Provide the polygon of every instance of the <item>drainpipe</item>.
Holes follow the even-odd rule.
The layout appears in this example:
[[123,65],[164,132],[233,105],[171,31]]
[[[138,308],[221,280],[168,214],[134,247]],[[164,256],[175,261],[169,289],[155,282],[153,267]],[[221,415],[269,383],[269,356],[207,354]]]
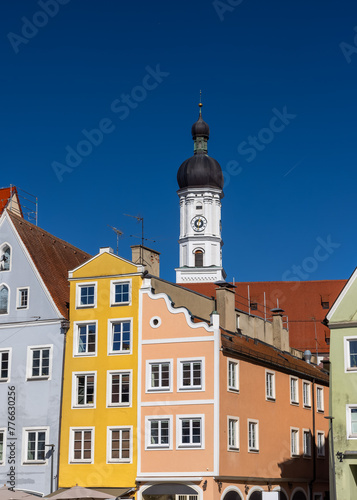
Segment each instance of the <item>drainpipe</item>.
[[313,484],[316,480],[316,442],[315,444],[316,435],[315,437],[316,432],[315,428],[316,424],[315,419],[315,379],[313,379],[312,384],[312,429],[313,433],[312,438],[312,451],[313,457],[312,455],[313,461],[313,477],[309,484],[310,496],[311,500],[313,497]]

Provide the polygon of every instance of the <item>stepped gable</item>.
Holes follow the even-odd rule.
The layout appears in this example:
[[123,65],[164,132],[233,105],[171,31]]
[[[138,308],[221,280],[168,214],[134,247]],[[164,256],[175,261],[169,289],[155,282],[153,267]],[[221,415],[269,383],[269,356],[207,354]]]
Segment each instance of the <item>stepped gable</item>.
[[65,241],[58,238],[9,211],[6,211],[8,215],[32,259],[39,273],[61,314],[68,319],[69,286],[68,279],[68,271],[77,267],[93,257]]

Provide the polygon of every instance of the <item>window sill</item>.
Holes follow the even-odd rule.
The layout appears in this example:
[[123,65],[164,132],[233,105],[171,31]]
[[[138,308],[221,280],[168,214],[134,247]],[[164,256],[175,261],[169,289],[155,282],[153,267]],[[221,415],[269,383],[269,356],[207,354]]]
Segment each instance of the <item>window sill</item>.
[[228,451],[231,452],[239,452],[240,450],[239,448],[235,447],[228,447]]
[[228,392],[239,393],[239,389],[237,388],[232,387],[228,387],[227,390]]
[[248,449],[248,452],[251,453],[256,453],[254,454],[259,453],[259,449]]
[[201,444],[180,444],[177,446],[177,450],[186,450],[199,449],[203,449]]
[[94,305],[78,305],[77,304],[76,309],[83,309],[96,308],[96,305],[92,304]]
[[124,306],[130,306],[131,304],[131,302],[122,302],[118,303],[111,303],[110,305],[111,307]]
[[30,376],[29,378],[28,376],[26,380],[29,381],[46,380],[50,380],[50,376]]
[[41,461],[37,461],[33,460],[34,461],[24,461],[23,460],[22,465],[47,465],[47,461],[46,460],[42,461],[41,459]]

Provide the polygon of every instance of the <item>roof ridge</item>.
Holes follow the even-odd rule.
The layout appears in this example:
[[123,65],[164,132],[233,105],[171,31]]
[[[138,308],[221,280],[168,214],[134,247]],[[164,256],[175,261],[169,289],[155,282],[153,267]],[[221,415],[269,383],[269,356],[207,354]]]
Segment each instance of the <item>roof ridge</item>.
[[7,209],[6,208],[6,212],[10,217],[11,219],[15,219],[16,223],[23,224],[29,226],[31,230],[35,230],[39,232],[53,240],[55,240],[59,242],[65,246],[69,247],[80,253],[85,254],[90,257],[92,257],[89,253],[84,251],[68,242],[67,241],[57,237],[47,231],[36,225],[15,214]]

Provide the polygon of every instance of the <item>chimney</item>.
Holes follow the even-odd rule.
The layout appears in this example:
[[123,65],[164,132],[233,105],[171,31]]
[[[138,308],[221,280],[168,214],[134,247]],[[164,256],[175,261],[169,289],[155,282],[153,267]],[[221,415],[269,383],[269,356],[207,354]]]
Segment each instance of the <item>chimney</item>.
[[150,274],[154,276],[159,277],[160,273],[160,253],[154,250],[144,246],[140,245],[131,245],[132,253],[132,262],[136,264],[142,264],[148,272]]
[[236,330],[235,298],[235,292],[234,290],[235,286],[225,282],[221,282],[223,283],[218,283],[219,287],[216,291],[216,295],[217,311],[219,315],[220,319],[220,326],[224,329],[231,332],[235,332]]
[[272,313],[273,319],[272,317],[273,335],[273,346],[283,351],[289,351],[289,334],[287,330],[283,326],[283,319],[282,321],[284,310],[279,308],[270,309]]

